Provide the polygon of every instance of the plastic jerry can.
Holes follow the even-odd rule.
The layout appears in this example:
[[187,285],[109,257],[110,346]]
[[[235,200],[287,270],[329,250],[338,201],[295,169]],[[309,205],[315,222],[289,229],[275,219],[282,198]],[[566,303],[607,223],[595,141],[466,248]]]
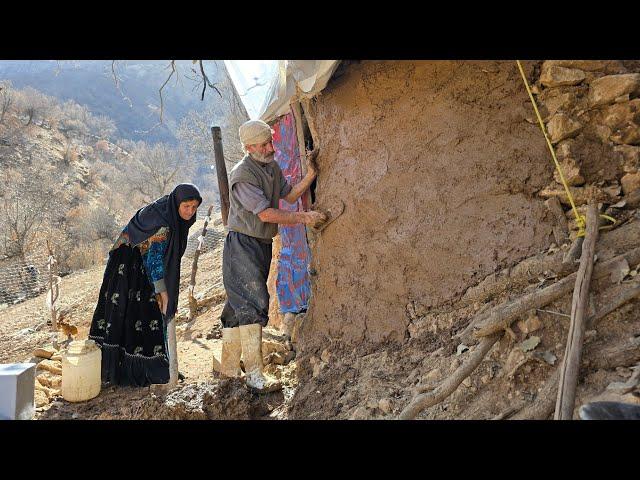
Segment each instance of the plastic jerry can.
[[93,340],[82,340],[80,341],[72,341],[66,350],[62,355],[62,383],[61,392],[64,399],[70,402],[79,402],[88,400],[94,398],[99,395],[101,387],[101,350]]

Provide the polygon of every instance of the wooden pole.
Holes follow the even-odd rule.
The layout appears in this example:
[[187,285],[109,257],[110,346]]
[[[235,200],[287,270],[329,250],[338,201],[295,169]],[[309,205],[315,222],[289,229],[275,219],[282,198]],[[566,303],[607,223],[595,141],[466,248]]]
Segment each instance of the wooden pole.
[[223,223],[226,227],[228,218],[230,204],[229,197],[229,187],[225,161],[224,158],[221,134],[221,129],[217,126],[213,126],[211,129],[214,147],[214,153],[217,177],[220,197],[221,213]]
[[593,268],[595,249],[598,233],[598,205],[590,204],[587,209],[587,227],[573,294],[571,320],[567,343],[561,369],[554,419],[559,420],[569,420],[573,418],[573,414],[583,342],[589,296],[589,290]]
[[199,243],[195,251],[192,266],[189,290],[189,307],[190,311],[189,316],[189,321],[193,320],[196,316],[197,312],[197,302],[194,296],[194,291],[196,283],[196,275],[198,267],[198,260],[201,253],[205,237],[206,238],[208,222],[209,222],[213,206],[212,204],[208,210],[206,218],[203,227],[202,233],[199,239]]
[[58,349],[58,344],[57,340],[58,336],[57,317],[57,310],[55,304],[59,295],[59,286],[58,288],[57,278],[54,285],[54,274],[53,267],[55,262],[55,258],[53,254],[53,250],[48,240],[47,241],[47,247],[49,254],[48,262],[49,278],[49,290],[50,310],[52,322],[52,327],[54,334],[53,344],[54,348]]
[[[301,166],[301,172],[303,177],[307,174],[306,152],[306,147],[304,137],[304,128],[302,120],[302,114],[301,107],[299,102],[296,102],[291,105],[291,109],[294,117],[298,142]],[[303,200],[303,211],[305,208],[310,208],[311,204],[311,200],[310,189],[308,189],[303,193],[301,201]]]

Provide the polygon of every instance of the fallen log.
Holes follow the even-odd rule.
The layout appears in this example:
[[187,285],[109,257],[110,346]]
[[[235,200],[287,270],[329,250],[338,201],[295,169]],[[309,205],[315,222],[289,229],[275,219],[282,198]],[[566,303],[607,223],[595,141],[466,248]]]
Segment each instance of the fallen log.
[[632,337],[619,344],[593,352],[593,347],[585,349],[585,356],[587,360],[583,361],[583,366],[593,369],[613,369],[617,367],[627,367],[635,365],[640,361],[640,337]]
[[[402,411],[399,416],[399,419],[414,419],[420,412],[426,408],[441,402],[453,393],[456,389],[478,366],[492,347],[501,336],[497,334],[485,338],[479,343],[466,361],[451,375],[435,389],[427,393],[423,393],[415,397]],[[427,389],[429,387],[422,387],[419,392]]]
[[591,280],[593,269],[596,242],[598,237],[598,206],[591,204],[587,210],[587,221],[585,237],[583,244],[579,270],[576,275],[576,281],[573,294],[572,302],[571,319],[567,342],[560,372],[560,377],[554,419],[559,420],[571,420],[573,415],[580,363],[582,352],[586,320],[586,311],[588,306]]
[[[472,321],[475,328],[472,335],[477,338],[485,337],[506,329],[518,318],[529,310],[542,307],[570,292],[577,278],[577,274],[573,273],[552,285],[524,296],[513,301],[504,303],[481,315]],[[619,260],[626,259],[629,264],[637,264],[640,260],[640,248],[636,248],[626,253],[593,267],[592,278],[599,279],[611,274],[618,266]]]
[[592,330],[600,320],[626,303],[636,297],[640,296],[640,283],[639,283],[626,290],[621,294],[612,300],[605,306],[600,309],[596,314],[589,318],[587,328]]

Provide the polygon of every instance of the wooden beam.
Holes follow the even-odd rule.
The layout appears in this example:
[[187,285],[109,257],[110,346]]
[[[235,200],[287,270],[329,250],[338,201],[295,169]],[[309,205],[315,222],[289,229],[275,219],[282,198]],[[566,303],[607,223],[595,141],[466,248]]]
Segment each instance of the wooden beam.
[[224,158],[220,127],[216,126],[212,126],[211,129],[214,147],[214,153],[217,177],[220,197],[221,213],[223,223],[225,227],[227,223],[230,205],[229,196],[229,187],[227,173]]
[[598,205],[590,204],[587,209],[587,224],[580,262],[573,294],[571,320],[567,343],[561,368],[558,392],[554,417],[555,420],[572,420],[580,363],[582,352],[587,310],[589,302],[589,290],[592,276],[596,242],[598,235]]

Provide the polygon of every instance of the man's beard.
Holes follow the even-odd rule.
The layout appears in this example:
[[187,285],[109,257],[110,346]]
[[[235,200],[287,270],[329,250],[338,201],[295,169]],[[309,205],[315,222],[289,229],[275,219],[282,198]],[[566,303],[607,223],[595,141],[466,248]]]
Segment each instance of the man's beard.
[[255,152],[251,153],[250,154],[251,158],[261,163],[265,163],[266,164],[272,162],[274,158],[274,153],[266,154],[266,155]]

